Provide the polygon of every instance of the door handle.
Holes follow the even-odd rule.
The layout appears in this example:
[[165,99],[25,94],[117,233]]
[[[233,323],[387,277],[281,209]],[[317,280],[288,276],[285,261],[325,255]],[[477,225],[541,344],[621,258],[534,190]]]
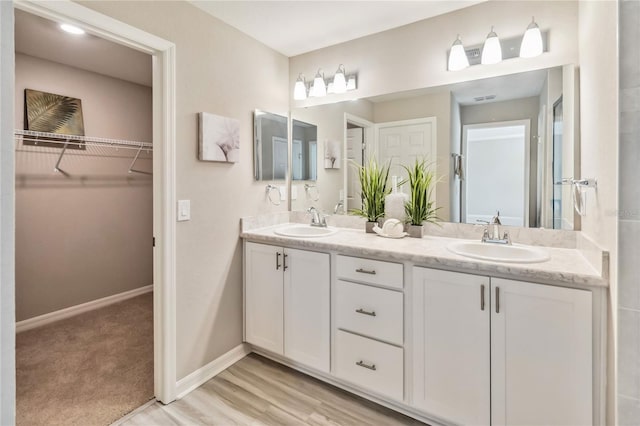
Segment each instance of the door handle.
[[283,270],[286,271],[288,269],[287,262],[288,255],[286,254],[284,254],[283,259]]
[[276,255],[276,270],[280,270],[279,269],[281,265],[280,264],[280,259],[279,261],[281,253],[279,252],[277,252]]
[[496,313],[499,313],[499,311],[500,305],[499,307],[500,302],[500,298],[499,287],[496,287],[495,291],[496,307]]
[[483,284],[481,285],[480,298],[480,306],[482,311],[484,311],[485,307],[485,285]]

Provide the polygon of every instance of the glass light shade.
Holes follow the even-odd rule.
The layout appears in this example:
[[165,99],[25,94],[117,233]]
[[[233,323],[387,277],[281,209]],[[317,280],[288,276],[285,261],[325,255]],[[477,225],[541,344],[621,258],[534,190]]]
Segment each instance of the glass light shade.
[[319,70],[314,79],[314,82],[311,91],[311,96],[316,97],[323,97],[327,95],[326,85],[323,77],[320,73],[320,71]]
[[461,41],[459,37],[458,37],[452,46],[449,54],[448,67],[448,71],[457,71],[469,67],[469,61]]
[[543,53],[543,49],[542,36],[539,28],[533,19],[527,29],[523,37],[520,49],[520,57],[525,58],[530,58],[538,56]]
[[483,47],[481,60],[481,64],[485,65],[488,64],[494,64],[498,63],[502,61],[502,54],[501,45],[498,37],[496,33],[492,30],[488,35]]
[[356,79],[355,75],[350,75],[349,78],[347,82],[347,90],[354,90],[357,88]]
[[61,24],[60,27],[62,30],[68,33],[76,35],[80,35],[85,33],[85,31],[80,28],[77,27],[69,24]]
[[303,100],[307,98],[307,91],[306,86],[304,80],[301,75],[300,75],[297,80],[294,87],[294,99],[297,100]]
[[341,64],[335,74],[333,80],[333,93],[345,93],[347,90],[347,85],[344,66]]

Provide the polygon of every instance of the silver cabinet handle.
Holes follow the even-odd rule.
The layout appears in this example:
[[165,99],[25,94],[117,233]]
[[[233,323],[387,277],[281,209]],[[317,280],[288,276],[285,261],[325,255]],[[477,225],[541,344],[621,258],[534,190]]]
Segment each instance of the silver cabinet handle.
[[282,253],[278,252],[276,254],[276,270],[279,270],[280,266],[280,258],[281,254]]
[[286,254],[284,254],[283,259],[283,270],[286,271],[288,269],[287,262],[288,255]]
[[485,307],[485,286],[483,283],[481,286],[480,305],[482,311],[484,311]]
[[375,311],[367,311],[361,308],[357,309],[356,308],[355,312],[361,314],[375,317],[376,315]]
[[356,272],[361,273],[373,275],[376,275],[376,271],[374,270],[366,270],[362,268],[358,268],[357,270],[356,268]]
[[371,365],[365,363],[365,362],[361,360],[357,362],[356,361],[356,365],[370,370],[376,371],[377,369],[375,364],[371,364]]
[[496,287],[495,291],[496,307],[496,313],[499,313],[499,302],[499,287]]

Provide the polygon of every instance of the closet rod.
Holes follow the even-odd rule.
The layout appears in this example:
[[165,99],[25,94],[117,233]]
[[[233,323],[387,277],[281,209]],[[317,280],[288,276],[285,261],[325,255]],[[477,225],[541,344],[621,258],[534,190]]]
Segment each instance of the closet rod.
[[41,142],[48,144],[60,144],[63,148],[72,144],[79,145],[107,147],[133,149],[137,150],[142,149],[149,151],[153,151],[153,144],[148,142],[135,141],[84,136],[56,134],[55,133],[39,132],[27,130],[15,130],[14,135],[20,140],[36,143]]

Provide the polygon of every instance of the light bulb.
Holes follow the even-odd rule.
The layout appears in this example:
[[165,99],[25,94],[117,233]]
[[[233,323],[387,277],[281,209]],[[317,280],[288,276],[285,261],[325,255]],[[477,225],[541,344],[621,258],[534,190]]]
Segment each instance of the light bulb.
[[483,47],[481,61],[483,65],[489,64],[493,64],[498,63],[502,61],[502,54],[501,45],[499,39],[497,35],[494,31],[492,26],[491,31],[488,35]]
[[296,81],[294,88],[294,99],[297,100],[303,100],[307,98],[307,91],[306,86],[303,75],[301,73]]
[[525,58],[530,58],[535,57],[543,53],[543,49],[542,36],[539,27],[532,16],[532,22],[528,26],[526,31],[523,37],[520,49],[520,57]]
[[449,53],[448,68],[449,71],[457,71],[469,67],[469,63],[468,58],[465,51],[460,38],[458,34],[457,38],[454,42]]
[[334,76],[333,83],[333,93],[345,93],[347,90],[346,73],[344,65],[340,64]]
[[327,93],[324,78],[319,69],[314,79],[314,82],[312,87],[311,96],[316,97],[324,97]]

